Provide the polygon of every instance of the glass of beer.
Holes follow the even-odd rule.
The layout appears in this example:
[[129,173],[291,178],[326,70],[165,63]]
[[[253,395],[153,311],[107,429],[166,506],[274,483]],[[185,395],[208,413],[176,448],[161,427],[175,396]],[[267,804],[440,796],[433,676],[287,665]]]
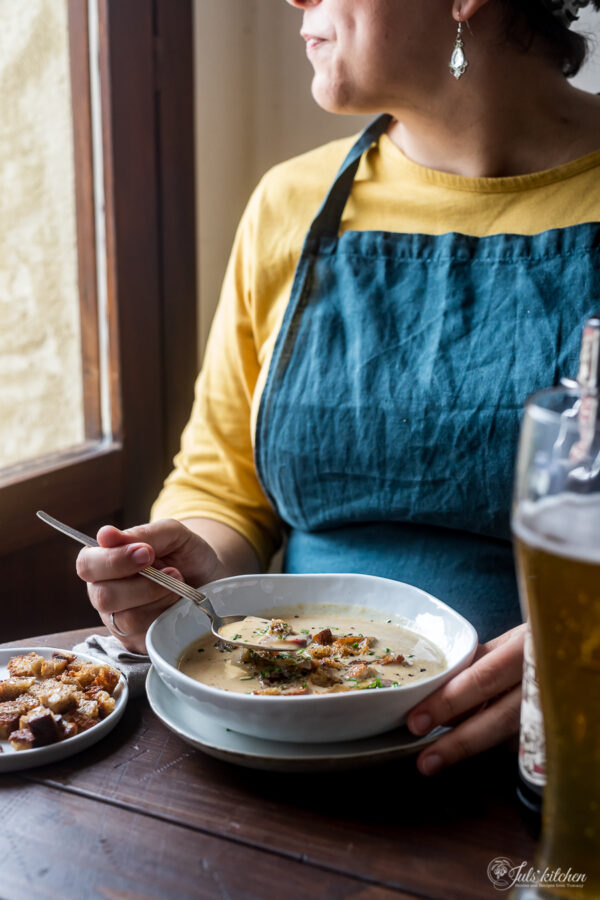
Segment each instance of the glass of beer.
[[520,595],[524,616],[528,617],[534,644],[546,743],[547,783],[544,794],[541,836],[533,881],[518,897],[600,898],[600,428],[597,391],[585,391],[575,381],[571,386],[542,391],[529,398],[526,405],[519,444],[512,525],[515,544]]

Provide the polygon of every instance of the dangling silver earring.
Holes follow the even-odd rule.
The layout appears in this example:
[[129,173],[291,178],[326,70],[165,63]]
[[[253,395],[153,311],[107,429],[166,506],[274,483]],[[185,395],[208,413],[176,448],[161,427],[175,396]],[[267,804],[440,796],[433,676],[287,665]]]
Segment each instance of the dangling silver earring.
[[457,81],[464,73],[468,65],[464,52],[464,46],[462,38],[462,23],[459,19],[456,39],[449,65],[450,72]]

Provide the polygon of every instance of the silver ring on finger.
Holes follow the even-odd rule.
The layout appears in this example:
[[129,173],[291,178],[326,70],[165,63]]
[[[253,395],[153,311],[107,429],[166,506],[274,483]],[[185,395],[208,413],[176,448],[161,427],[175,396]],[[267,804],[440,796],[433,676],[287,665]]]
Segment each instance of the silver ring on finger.
[[114,613],[110,613],[110,623],[111,627],[118,636],[125,637],[130,636],[134,632],[125,632],[121,631],[117,625],[116,625]]

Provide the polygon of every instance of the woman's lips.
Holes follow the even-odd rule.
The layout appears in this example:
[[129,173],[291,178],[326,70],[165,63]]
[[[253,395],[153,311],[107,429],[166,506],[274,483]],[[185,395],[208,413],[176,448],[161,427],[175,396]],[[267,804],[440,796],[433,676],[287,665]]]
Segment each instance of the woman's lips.
[[309,53],[327,42],[327,39],[319,36],[306,33],[302,32],[301,35],[306,43],[306,49],[307,53]]

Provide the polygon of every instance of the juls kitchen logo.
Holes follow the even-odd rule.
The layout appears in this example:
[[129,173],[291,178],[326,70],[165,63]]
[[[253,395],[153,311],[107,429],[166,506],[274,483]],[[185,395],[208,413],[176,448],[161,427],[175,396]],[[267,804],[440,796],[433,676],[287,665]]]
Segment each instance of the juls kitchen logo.
[[550,886],[554,888],[567,887],[572,888],[583,887],[587,877],[585,873],[574,872],[571,867],[564,871],[561,867],[540,869],[535,867],[524,861],[516,865],[507,857],[497,857],[490,862],[487,871],[488,876],[495,889],[499,891],[506,891],[518,886]]

